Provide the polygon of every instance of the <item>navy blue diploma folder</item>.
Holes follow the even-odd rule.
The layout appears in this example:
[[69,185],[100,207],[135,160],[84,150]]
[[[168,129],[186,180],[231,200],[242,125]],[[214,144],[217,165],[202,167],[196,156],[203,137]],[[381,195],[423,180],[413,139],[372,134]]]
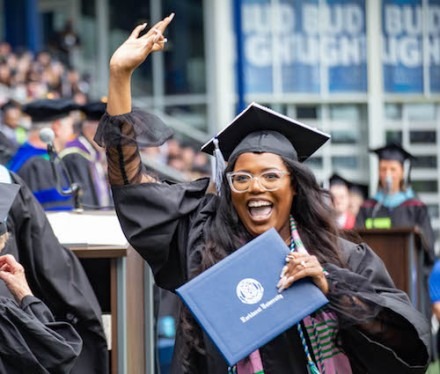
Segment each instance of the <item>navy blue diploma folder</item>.
[[329,302],[318,287],[309,279],[304,279],[294,283],[291,287],[278,294],[277,286],[282,268],[285,264],[285,257],[289,253],[289,249],[275,229],[271,229],[251,241],[235,252],[176,290],[179,295],[230,365],[234,364],[245,357],[318,309]]

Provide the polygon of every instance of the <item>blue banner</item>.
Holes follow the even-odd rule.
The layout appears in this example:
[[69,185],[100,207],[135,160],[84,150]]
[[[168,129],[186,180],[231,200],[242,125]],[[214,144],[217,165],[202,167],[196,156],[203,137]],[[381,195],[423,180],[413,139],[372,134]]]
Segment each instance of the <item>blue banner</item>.
[[391,93],[423,93],[423,16],[421,2],[423,0],[383,0],[382,5],[382,16],[383,21],[382,25],[383,35],[383,63],[384,91]]
[[[283,57],[280,71],[282,84],[282,91],[286,93],[319,93],[321,88],[320,71],[319,20],[315,18],[318,7],[318,0],[293,0],[282,2],[283,14],[289,14],[291,28],[284,34],[280,44],[279,49]],[[278,26],[282,31],[282,23]]]
[[365,0],[327,0],[328,9],[326,11],[328,14],[324,23],[326,28],[324,34],[325,36],[323,40],[325,57],[324,61],[328,67],[329,92],[366,92],[367,88],[367,58],[366,31]]
[[428,23],[427,21],[428,29],[429,59],[430,67],[429,71],[430,73],[430,91],[436,93],[440,93],[440,0],[429,0]]
[[[365,6],[365,0],[327,0],[326,5],[317,0],[280,0],[276,3],[266,0],[242,0],[242,15],[245,75],[245,92],[250,93],[319,93],[324,89],[333,92],[365,92],[367,88]],[[323,75],[327,77],[327,87],[321,87]]]
[[245,87],[244,91],[247,93],[273,93],[273,69],[271,21],[271,0],[242,0],[242,30],[244,54],[244,83]]

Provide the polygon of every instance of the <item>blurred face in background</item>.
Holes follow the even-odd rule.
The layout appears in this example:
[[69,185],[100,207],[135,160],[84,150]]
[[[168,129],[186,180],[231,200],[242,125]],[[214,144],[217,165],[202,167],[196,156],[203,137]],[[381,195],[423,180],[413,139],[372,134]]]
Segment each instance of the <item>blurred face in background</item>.
[[61,151],[65,147],[66,143],[74,139],[75,135],[74,128],[74,117],[71,115],[63,118],[55,121],[52,126],[52,128],[55,134],[55,138],[56,146],[57,151]]
[[350,201],[350,197],[349,190],[346,185],[339,184],[335,184],[337,185],[332,185],[330,188],[330,192],[332,196],[333,201],[333,205],[335,209],[338,214],[342,214],[348,211],[349,209]]
[[399,161],[395,160],[379,160],[379,179],[381,188],[386,188],[387,184],[387,178],[390,182],[390,189],[389,193],[396,193],[400,191],[403,184],[404,174],[404,170],[403,166]]
[[361,194],[353,192],[350,192],[350,200],[349,209],[351,213],[355,216],[357,216],[358,212],[364,201],[364,197]]
[[15,108],[10,108],[4,112],[3,119],[3,123],[9,127],[13,129],[17,128],[20,124],[21,114],[21,110],[18,108],[13,107]]

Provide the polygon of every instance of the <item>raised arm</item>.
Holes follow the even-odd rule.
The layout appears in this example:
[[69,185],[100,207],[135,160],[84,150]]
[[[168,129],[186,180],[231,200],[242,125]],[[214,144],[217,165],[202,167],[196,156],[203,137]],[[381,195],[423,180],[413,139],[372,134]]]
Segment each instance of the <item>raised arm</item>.
[[158,117],[151,113],[147,113],[132,108],[131,87],[131,81],[133,73],[138,66],[142,64],[151,52],[163,50],[166,40],[163,33],[175,15],[171,14],[153,26],[149,31],[141,36],[141,32],[146,28],[146,24],[137,26],[126,41],[120,45],[111,58],[110,63],[110,73],[108,98],[106,114],[102,118],[95,140],[100,146],[105,146],[108,163],[108,175],[110,184],[115,186],[148,182],[155,182],[156,180],[145,172],[139,152],[139,145],[146,146],[159,146],[172,136],[172,131]]
[[166,40],[163,35],[163,33],[175,15],[172,14],[156,24],[143,36],[139,36],[142,31],[147,27],[147,24],[139,25],[134,29],[129,37],[114,53],[110,61],[110,71],[107,113],[112,116],[128,113],[131,111],[131,77],[136,68],[143,63],[151,52],[163,50]]

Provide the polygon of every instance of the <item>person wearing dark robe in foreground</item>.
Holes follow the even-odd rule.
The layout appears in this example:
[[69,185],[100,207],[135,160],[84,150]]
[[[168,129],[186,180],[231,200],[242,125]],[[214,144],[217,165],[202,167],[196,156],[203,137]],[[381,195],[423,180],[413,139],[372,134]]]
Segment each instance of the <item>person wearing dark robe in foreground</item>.
[[[9,238],[2,253],[13,255],[25,269],[29,285],[34,295],[44,302],[48,306],[56,321],[69,323],[74,327],[83,340],[83,348],[72,370],[72,374],[109,374],[109,357],[107,341],[102,323],[102,312],[94,291],[80,261],[73,252],[61,245],[55,235],[44,211],[30,190],[21,178],[0,165],[0,182],[11,184],[20,187],[18,194],[9,212],[7,223]],[[12,298],[11,294],[4,284],[0,283],[0,295]]]
[[[429,361],[430,334],[427,319],[411,305],[406,294],[395,287],[383,263],[367,245],[353,243],[342,239],[336,226],[335,213],[328,203],[329,196],[318,184],[312,172],[302,162],[309,157],[328,139],[328,135],[254,103],[236,117],[228,127],[201,148],[204,152],[216,155],[218,167],[217,193],[206,193],[211,180],[204,178],[192,182],[172,184],[160,181],[144,172],[139,151],[140,147],[161,145],[173,133],[163,124],[131,106],[131,79],[134,71],[151,52],[162,50],[166,42],[163,33],[172,19],[172,14],[155,25],[144,35],[140,35],[146,25],[137,26],[130,36],[114,53],[110,61],[110,76],[107,112],[101,120],[95,140],[106,148],[109,174],[117,215],[128,241],[151,266],[157,286],[173,291],[269,229],[275,228],[291,250],[280,270],[279,283],[272,286],[281,292],[297,281],[307,277],[330,299],[328,305],[289,328],[232,366],[228,364],[187,309],[183,308],[178,324],[171,373],[211,374],[248,373],[304,374],[309,373],[424,373]],[[220,153],[228,163],[225,170]]]
[[[82,341],[75,329],[69,323],[57,321],[47,306],[33,294],[27,282],[23,266],[17,262],[13,255],[0,255],[0,282],[8,289],[13,298],[0,296],[0,373],[11,374],[33,373],[31,374],[70,373],[75,362],[81,351]],[[0,254],[4,248],[9,237],[5,220],[15,197],[20,187],[16,184],[0,183]]]

